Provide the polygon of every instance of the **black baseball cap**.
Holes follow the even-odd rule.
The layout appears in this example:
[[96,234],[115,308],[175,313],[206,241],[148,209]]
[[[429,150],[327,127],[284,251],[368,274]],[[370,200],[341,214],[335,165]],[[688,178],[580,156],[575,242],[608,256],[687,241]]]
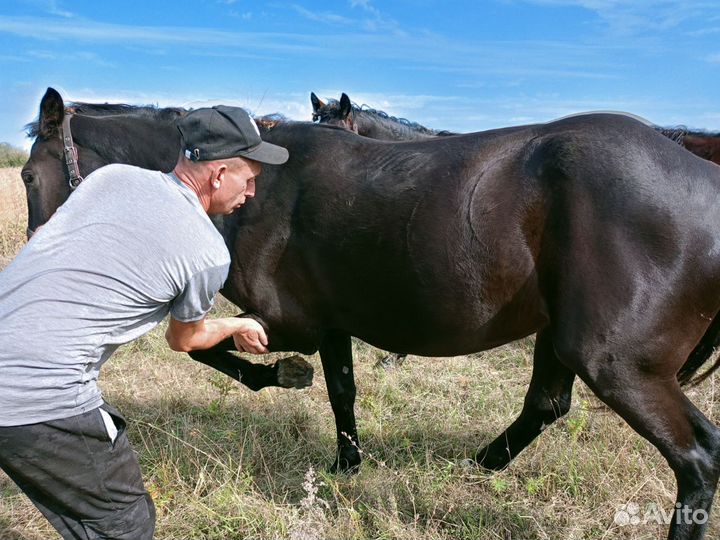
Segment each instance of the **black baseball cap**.
[[193,110],[177,121],[177,125],[182,137],[183,149],[187,158],[193,161],[206,161],[231,158],[240,156],[267,164],[281,164],[286,162],[289,155],[286,148],[262,141],[257,125],[243,108],[238,107],[219,105],[211,108],[202,108]]

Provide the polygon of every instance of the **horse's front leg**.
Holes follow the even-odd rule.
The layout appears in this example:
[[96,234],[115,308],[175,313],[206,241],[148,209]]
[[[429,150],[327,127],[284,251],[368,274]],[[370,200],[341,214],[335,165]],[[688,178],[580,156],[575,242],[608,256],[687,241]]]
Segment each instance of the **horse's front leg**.
[[335,461],[331,468],[331,472],[357,472],[361,462],[354,410],[356,391],[354,379],[351,339],[348,334],[337,331],[330,331],[326,333],[320,348],[320,355],[324,371],[328,393],[335,419],[337,435],[337,453]]
[[228,338],[211,348],[203,350],[197,350],[189,353],[190,357],[219,371],[240,382],[252,390],[256,391],[266,387],[272,386],[298,389],[310,386],[313,378],[314,368],[300,356],[295,355],[281,359],[271,365],[256,363],[235,355],[231,351],[237,351],[233,338]]

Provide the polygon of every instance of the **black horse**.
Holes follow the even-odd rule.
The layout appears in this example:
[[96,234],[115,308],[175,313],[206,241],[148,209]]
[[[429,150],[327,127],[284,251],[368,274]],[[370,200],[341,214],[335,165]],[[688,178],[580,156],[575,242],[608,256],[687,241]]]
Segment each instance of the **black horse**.
[[452,132],[435,130],[403,118],[398,118],[381,111],[365,106],[360,106],[353,104],[347,94],[342,93],[340,100],[329,100],[325,103],[317,97],[315,93],[311,91],[311,103],[313,107],[312,118],[313,122],[338,126],[367,137],[380,140],[401,141],[422,140],[441,136],[456,135]]
[[[577,375],[611,408],[661,451],[677,477],[679,506],[669,532],[671,538],[701,538],[705,521],[686,518],[709,511],[720,474],[720,431],[685,397],[680,384],[691,380],[719,341],[720,319],[720,169],[631,118],[594,113],[540,125],[518,127],[410,143],[379,142],[332,127],[283,122],[262,129],[264,139],[289,148],[290,160],[283,166],[266,166],[258,180],[258,196],[219,224],[235,256],[223,294],[267,327],[271,350],[320,351],[337,430],[338,450],[335,466],[346,470],[359,466],[351,335],[388,350],[434,356],[468,354],[537,333],[531,382],[520,416],[498,438],[477,452],[477,463],[489,469],[502,469],[544,429],[569,410],[574,379]],[[46,129],[61,122],[64,107],[47,94],[42,107],[38,135],[23,173],[28,189],[31,229],[51,210],[42,207],[42,193],[66,182],[56,131]],[[82,172],[84,155],[103,155],[103,145],[128,148],[157,145],[157,130],[136,131],[132,142],[109,127],[120,117],[77,117],[73,118]],[[176,156],[176,139],[167,143],[168,160]],[[219,348],[206,354],[230,355]]]

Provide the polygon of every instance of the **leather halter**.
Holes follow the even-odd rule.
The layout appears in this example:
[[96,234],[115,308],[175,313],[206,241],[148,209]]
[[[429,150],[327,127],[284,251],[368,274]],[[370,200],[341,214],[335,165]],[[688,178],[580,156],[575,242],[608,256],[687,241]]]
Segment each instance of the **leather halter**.
[[63,152],[69,175],[69,184],[71,191],[76,189],[84,179],[81,175],[79,170],[77,149],[73,142],[70,126],[70,120],[73,114],[66,114],[63,120],[61,131],[61,135],[63,142]]

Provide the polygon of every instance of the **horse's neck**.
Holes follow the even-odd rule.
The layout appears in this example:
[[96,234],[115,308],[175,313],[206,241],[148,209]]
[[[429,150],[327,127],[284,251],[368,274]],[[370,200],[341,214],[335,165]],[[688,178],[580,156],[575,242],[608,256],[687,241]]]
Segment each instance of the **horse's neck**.
[[169,171],[176,162],[180,147],[179,134],[172,123],[160,121],[156,121],[124,119],[115,119],[105,118],[104,128],[106,135],[98,137],[91,141],[93,150],[109,163],[122,163],[155,170]]
[[404,141],[421,140],[433,137],[435,135],[420,132],[400,122],[393,120],[380,117],[361,111],[356,111],[355,121],[357,125],[359,134],[366,137],[380,140],[399,141]]

